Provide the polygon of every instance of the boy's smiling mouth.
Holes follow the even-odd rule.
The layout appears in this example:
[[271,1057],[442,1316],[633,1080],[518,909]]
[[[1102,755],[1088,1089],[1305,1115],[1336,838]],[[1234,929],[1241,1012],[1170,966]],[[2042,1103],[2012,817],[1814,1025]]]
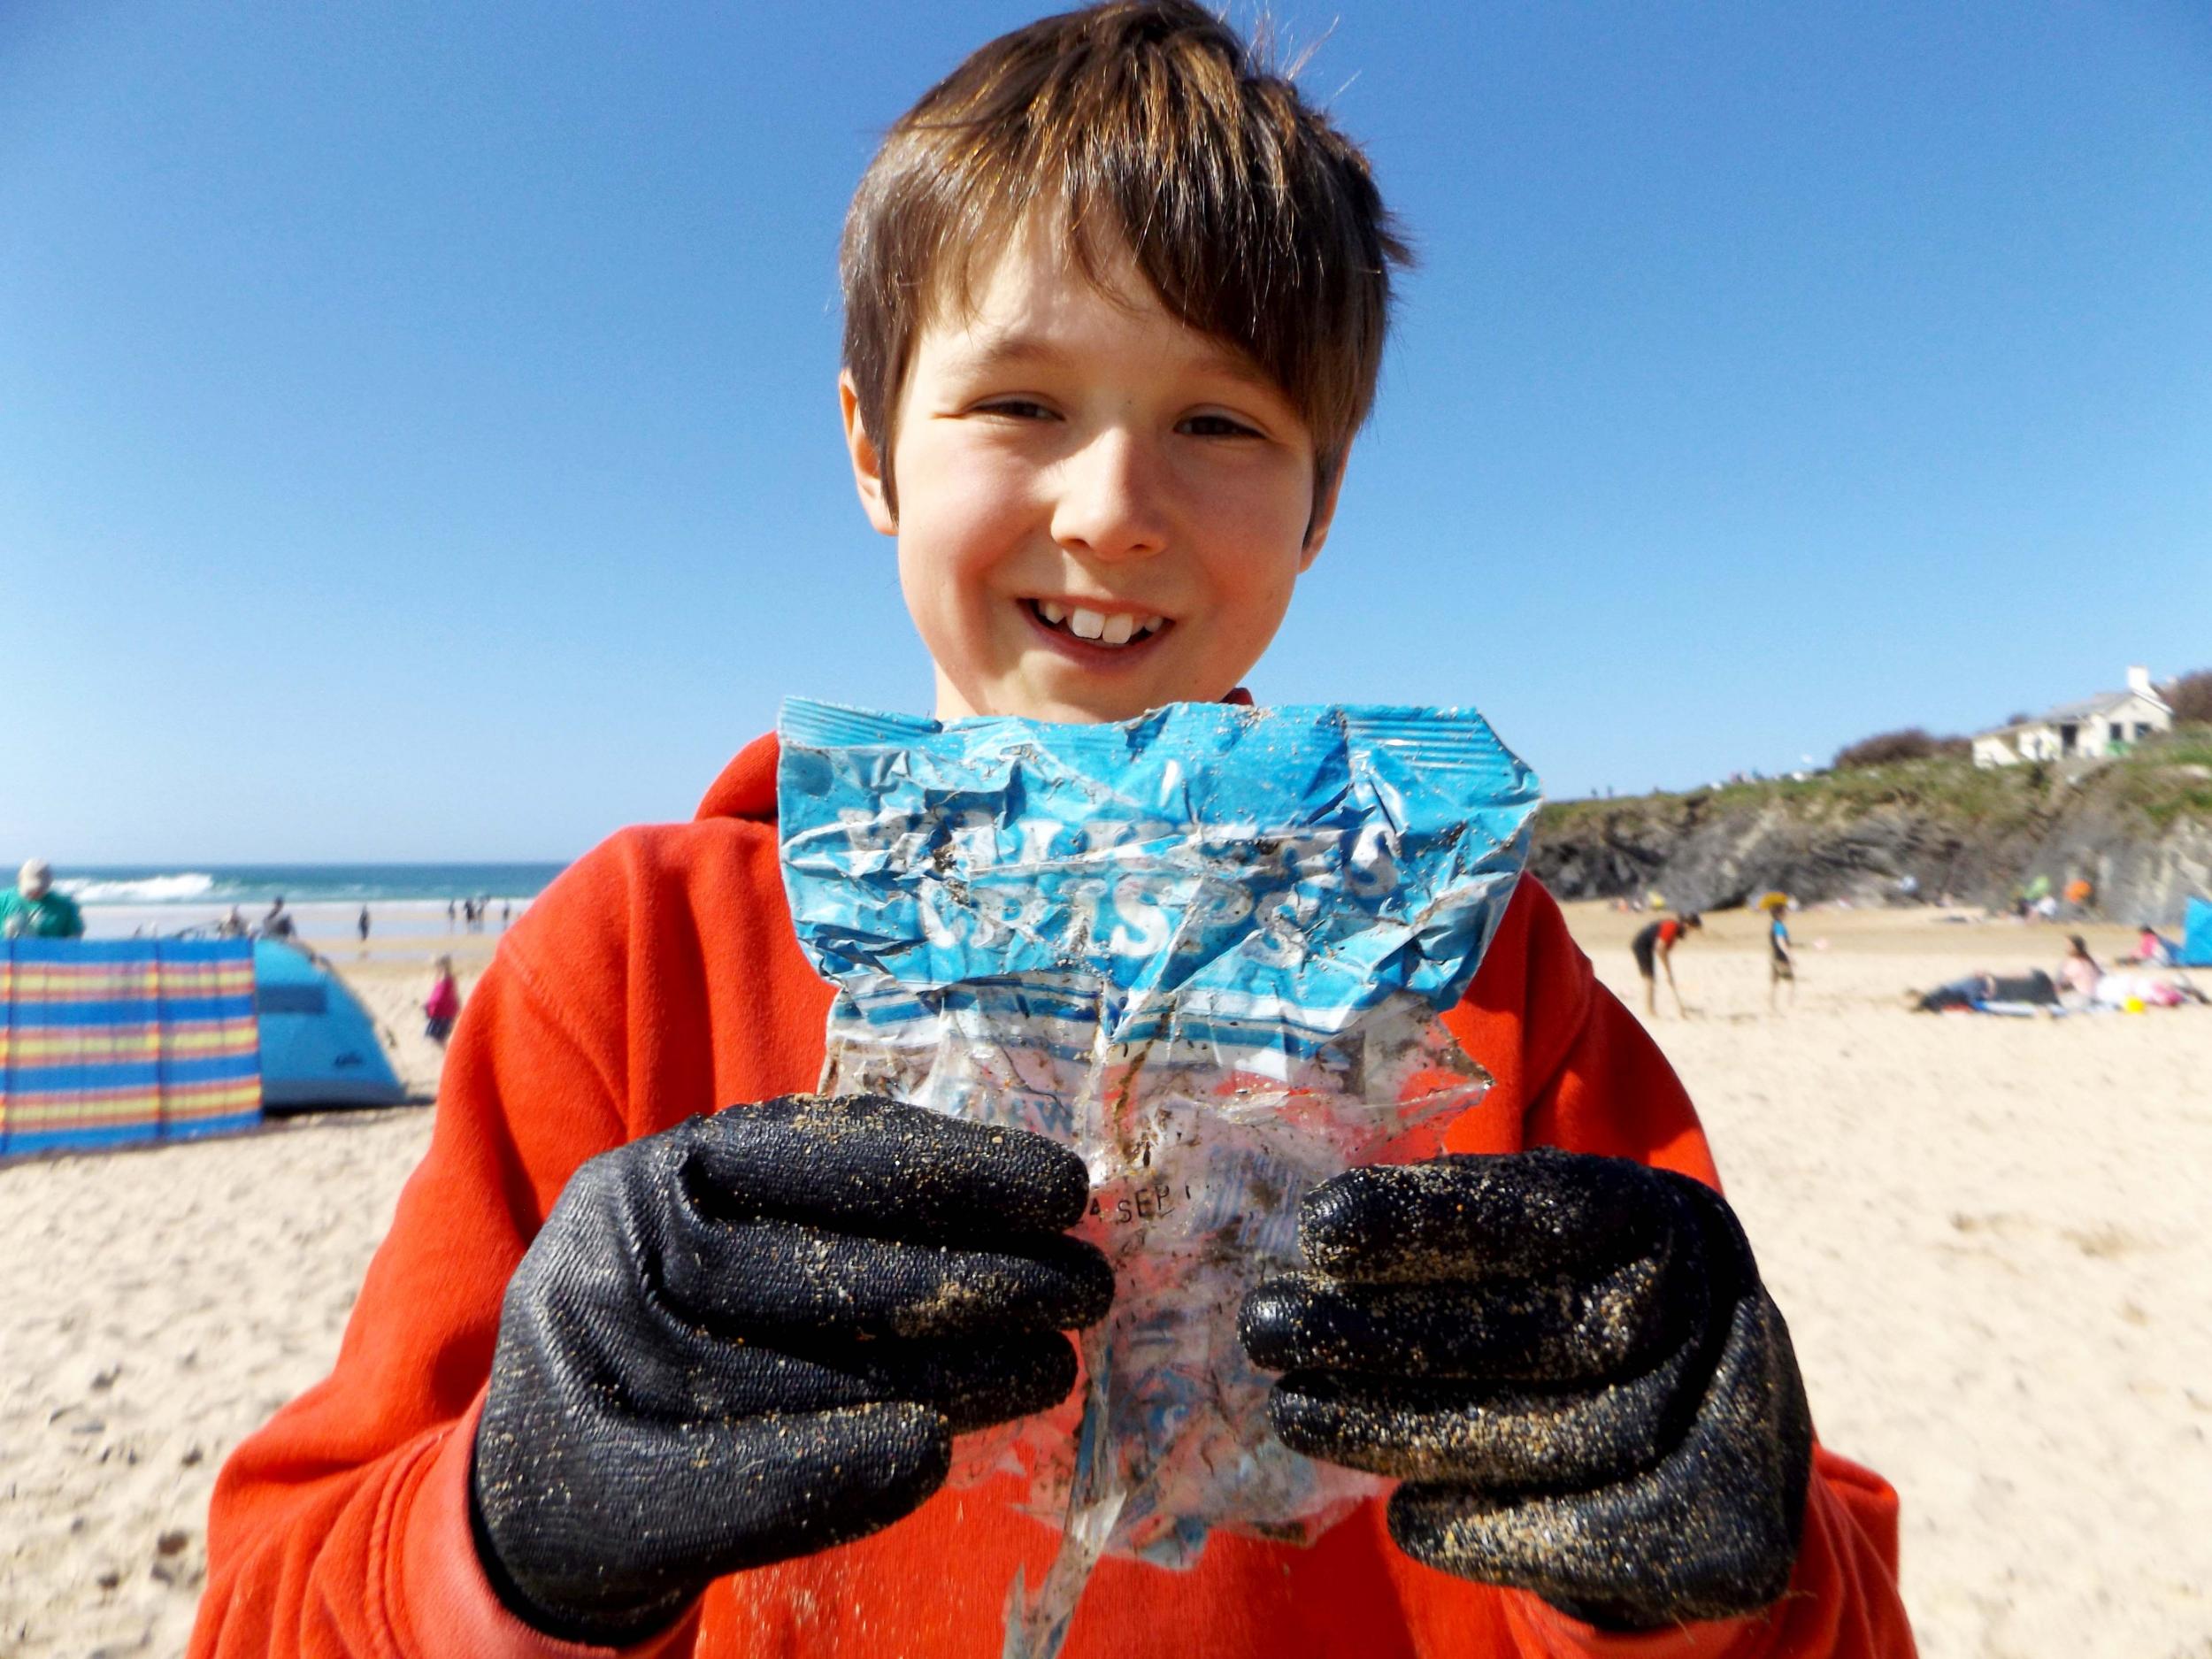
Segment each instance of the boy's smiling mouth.
[[1048,598],[1029,598],[1019,603],[1033,624],[1063,649],[1091,653],[1126,653],[1142,649],[1174,626],[1171,620],[1153,612],[1128,610],[1112,610]]

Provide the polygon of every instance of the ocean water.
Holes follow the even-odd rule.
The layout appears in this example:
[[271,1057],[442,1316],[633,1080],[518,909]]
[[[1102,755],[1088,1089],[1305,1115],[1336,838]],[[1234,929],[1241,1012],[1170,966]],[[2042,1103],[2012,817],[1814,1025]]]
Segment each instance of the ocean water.
[[250,923],[257,923],[280,895],[302,932],[310,938],[335,939],[355,934],[361,909],[369,909],[373,933],[427,933],[447,929],[446,906],[467,897],[488,898],[489,926],[496,928],[503,913],[518,914],[565,866],[552,863],[370,864],[230,865],[180,864],[163,865],[56,867],[55,886],[76,899],[84,912],[88,937],[168,935],[204,928],[221,920],[234,905]]
[[57,867],[56,885],[84,905],[192,903],[265,905],[281,895],[291,904],[326,901],[445,901],[488,895],[497,898],[533,898],[565,866],[559,864],[368,864]]

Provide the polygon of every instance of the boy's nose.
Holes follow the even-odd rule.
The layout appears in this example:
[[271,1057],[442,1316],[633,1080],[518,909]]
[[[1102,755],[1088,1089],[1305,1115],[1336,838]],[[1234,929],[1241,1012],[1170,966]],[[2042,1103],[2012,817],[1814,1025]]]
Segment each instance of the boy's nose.
[[1056,542],[1066,550],[1103,562],[1148,557],[1163,551],[1167,542],[1159,467],[1139,438],[1123,430],[1101,433],[1062,463],[1050,528]]

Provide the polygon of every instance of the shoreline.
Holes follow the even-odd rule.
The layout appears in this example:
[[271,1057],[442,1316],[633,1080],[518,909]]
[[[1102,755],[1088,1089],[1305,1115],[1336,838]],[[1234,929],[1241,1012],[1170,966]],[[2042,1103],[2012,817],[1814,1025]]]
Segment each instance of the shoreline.
[[[511,905],[513,918],[520,918],[532,901],[530,897],[493,895],[490,901],[490,920],[474,934],[457,919],[447,933],[446,901],[440,899],[310,900],[285,906],[301,937],[318,942],[343,943],[356,941],[357,918],[365,903],[372,913],[372,948],[388,933],[424,939],[443,933],[450,939],[495,939],[502,928],[501,906]],[[88,939],[174,936],[188,929],[206,930],[220,924],[234,906],[230,901],[178,901],[156,902],[99,902],[80,905]],[[249,926],[257,926],[269,908],[269,901],[238,902],[236,906]]]

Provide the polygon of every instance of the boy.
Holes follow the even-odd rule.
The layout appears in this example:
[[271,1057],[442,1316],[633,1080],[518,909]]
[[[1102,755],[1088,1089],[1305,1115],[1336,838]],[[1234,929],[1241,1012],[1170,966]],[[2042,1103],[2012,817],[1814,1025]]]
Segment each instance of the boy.
[[[1100,1317],[1114,1290],[1097,1255],[1065,1235],[1086,1196],[1082,1167],[1063,1148],[881,1102],[795,1100],[818,1077],[829,994],[799,955],[778,876],[772,738],[736,757],[687,826],[626,831],[580,861],[516,926],[471,1001],[446,1064],[435,1135],[365,1283],[334,1374],[238,1450],[218,1485],[197,1654],[996,1654],[1008,1584],[1037,1583],[1056,1541],[996,1484],[941,1491],[954,1432],[1050,1406],[1074,1380],[1067,1331]],[[1576,952],[1549,898],[1525,882],[1452,1030],[1498,1082],[1450,1137],[1461,1158],[1342,1177],[1304,1212],[1309,1265],[1247,1302],[1241,1333],[1259,1363],[1285,1371],[1273,1421],[1295,1448],[1403,1480],[1307,1549],[1218,1535],[1187,1573],[1109,1560],[1094,1574],[1068,1636],[1070,1655],[1872,1654],[1910,1650],[1893,1584],[1895,1498],[1877,1479],[1813,1448],[1794,1367],[1678,1084]],[[1324,541],[1379,360],[1395,241],[1361,155],[1210,15],[1183,0],[1127,0],[1035,24],[983,47],[894,128],[856,196],[845,245],[845,433],[864,511],[896,542],[903,592],[937,672],[937,712],[1096,721],[1238,692]]]

